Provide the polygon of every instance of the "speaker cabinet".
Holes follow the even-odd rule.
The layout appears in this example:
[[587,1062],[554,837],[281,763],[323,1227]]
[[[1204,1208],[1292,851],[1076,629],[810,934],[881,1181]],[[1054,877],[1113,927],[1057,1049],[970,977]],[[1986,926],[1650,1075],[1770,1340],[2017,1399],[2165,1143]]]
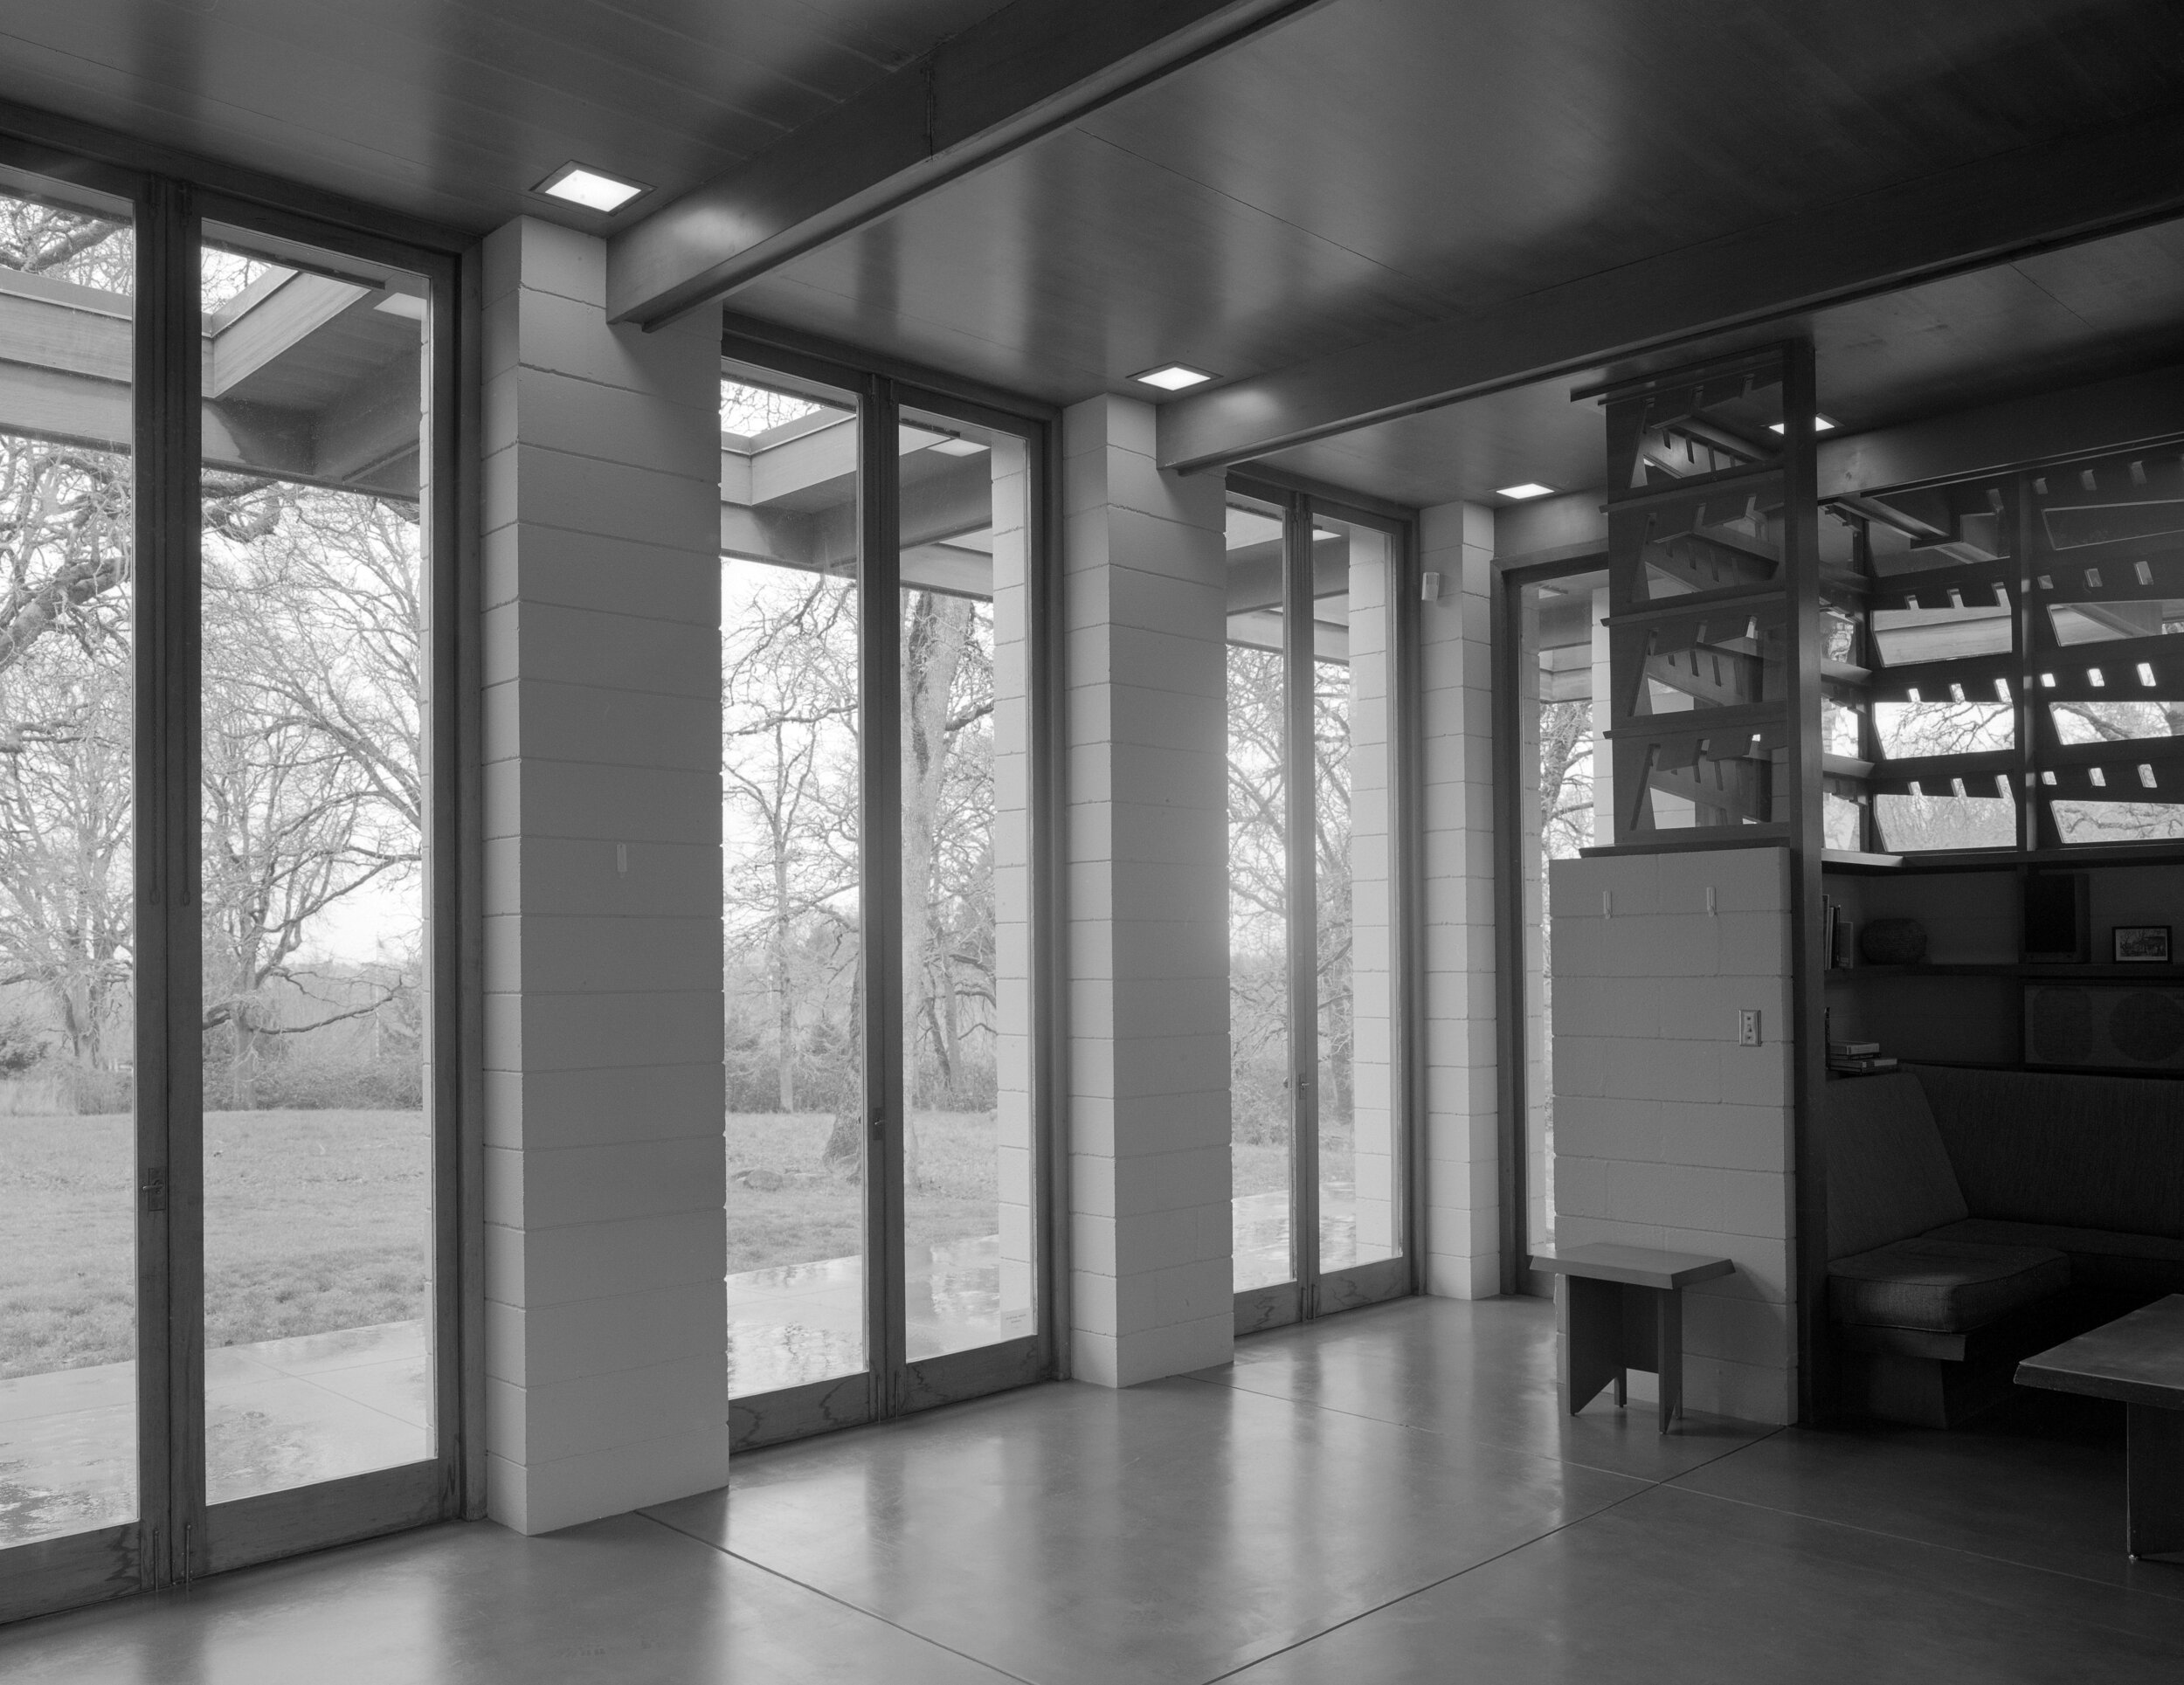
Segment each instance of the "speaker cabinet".
[[2037,983],[2025,986],[2025,1060],[2029,1065],[2116,1071],[2184,1070],[2184,986]]
[[2022,952],[2025,959],[2035,962],[2082,963],[2091,960],[2091,923],[2089,913],[2089,876],[2084,872],[2032,872],[2023,882]]

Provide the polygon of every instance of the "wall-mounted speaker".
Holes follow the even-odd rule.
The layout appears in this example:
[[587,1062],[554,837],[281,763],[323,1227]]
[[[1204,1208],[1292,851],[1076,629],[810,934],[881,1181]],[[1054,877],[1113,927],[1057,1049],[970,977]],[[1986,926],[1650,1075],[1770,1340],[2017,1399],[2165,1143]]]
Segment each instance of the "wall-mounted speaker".
[[2030,1065],[2111,1070],[2184,1070],[2184,986],[2038,983],[2025,986],[2025,1060]]
[[2083,872],[2035,872],[2027,875],[2023,884],[2022,952],[2026,960],[2051,963],[2086,963],[2090,958],[2089,875]]

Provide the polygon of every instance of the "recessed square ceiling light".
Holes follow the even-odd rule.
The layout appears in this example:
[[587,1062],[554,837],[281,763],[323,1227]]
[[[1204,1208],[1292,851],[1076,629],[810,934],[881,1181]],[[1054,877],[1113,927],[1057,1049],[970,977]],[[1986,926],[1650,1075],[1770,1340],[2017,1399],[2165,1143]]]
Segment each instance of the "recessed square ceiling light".
[[615,176],[571,162],[551,174],[532,190],[598,212],[612,212],[650,190],[647,186]]
[[[1814,419],[1814,431],[1817,433],[1833,430],[1837,425],[1824,416],[1816,414]],[[1786,423],[1771,424],[1770,431],[1777,434],[1783,434],[1786,431]]]
[[390,293],[375,304],[374,308],[380,312],[420,322],[425,319],[427,306],[425,298],[399,293]]
[[1159,366],[1132,375],[1130,379],[1170,391],[1178,390],[1214,379],[1211,372],[1177,363]]
[[1496,494],[1514,500],[1525,500],[1552,494],[1554,487],[1535,482],[1525,482],[1497,489]]
[[937,441],[931,448],[936,453],[960,457],[977,455],[983,452],[987,447],[980,442],[959,437],[949,437]]

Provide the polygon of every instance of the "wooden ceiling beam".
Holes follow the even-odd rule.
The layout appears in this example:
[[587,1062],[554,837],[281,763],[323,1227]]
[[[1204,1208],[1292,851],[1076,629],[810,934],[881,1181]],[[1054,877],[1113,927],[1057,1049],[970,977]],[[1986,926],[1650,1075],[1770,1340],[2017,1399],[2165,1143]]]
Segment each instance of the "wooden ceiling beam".
[[1731,332],[2184,213],[2184,116],[2167,115],[1982,160],[1579,279],[1469,314],[1326,355],[1165,404],[1159,421],[1161,466],[1184,473],[1222,467],[1365,425]]
[[612,237],[608,257],[609,319],[653,327],[743,285],[1132,92],[1327,3],[1323,0],[1016,0],[758,155]]

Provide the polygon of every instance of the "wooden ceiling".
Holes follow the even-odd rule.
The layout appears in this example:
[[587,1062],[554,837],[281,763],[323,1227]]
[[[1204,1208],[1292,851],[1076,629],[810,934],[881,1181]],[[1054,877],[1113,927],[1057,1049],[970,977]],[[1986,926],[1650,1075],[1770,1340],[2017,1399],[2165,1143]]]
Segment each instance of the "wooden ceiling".
[[[1132,371],[1175,358],[1245,379],[1874,191],[2184,107],[2184,6],[2156,0],[1748,0],[1736,6],[1600,0],[1329,0],[778,269],[730,300],[735,314],[1062,403],[1130,386]],[[474,231],[523,212],[611,228],[742,162],[996,6],[991,0],[12,0],[0,14],[0,96]],[[2167,232],[2132,237],[1815,315],[1828,399],[1851,421],[1890,419],[2012,383],[2070,381],[2134,356],[2177,355],[2180,242]],[[1289,466],[1410,502],[1577,472],[1564,381],[1284,452]],[[611,223],[559,210],[527,190],[570,157],[653,183],[660,190]]]
[[1632,4],[1624,0],[1340,0],[1141,93],[736,294],[730,308],[1065,400],[1121,384],[1132,371],[1172,358],[1241,377],[1506,300],[1877,187],[2175,105],[2184,94],[2184,10],[2166,0],[1904,0],[1879,17],[1870,0],[1772,0],[1734,6]]
[[[1001,0],[9,0],[0,10],[0,97],[478,234],[528,211],[593,229],[613,226],[735,165],[999,6]],[[612,221],[586,217],[528,193],[549,172],[573,158],[639,180],[659,190]]]
[[1600,486],[1605,470],[1600,411],[1593,404],[1571,402],[1570,392],[1660,364],[1803,333],[1815,342],[1821,412],[1843,432],[1863,432],[1973,409],[2021,393],[2067,387],[2184,361],[2184,224],[2173,221],[1717,337],[1664,356],[1609,364],[1367,427],[1261,459],[1276,468],[1413,506],[1462,499],[1501,505],[1496,488],[1531,481],[1566,492]]

